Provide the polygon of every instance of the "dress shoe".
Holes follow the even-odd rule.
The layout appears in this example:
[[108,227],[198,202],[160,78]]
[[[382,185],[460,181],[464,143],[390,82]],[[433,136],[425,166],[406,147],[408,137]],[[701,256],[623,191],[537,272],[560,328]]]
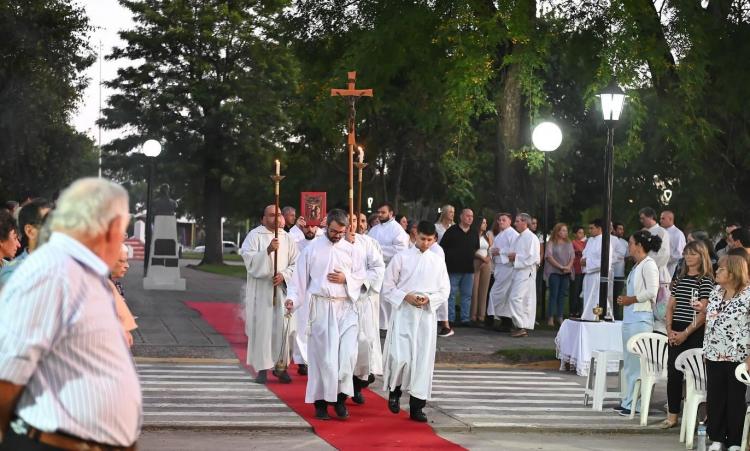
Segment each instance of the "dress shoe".
[[286,370],[281,371],[273,370],[273,375],[278,378],[281,383],[283,383],[287,384],[292,382],[291,378]]
[[255,382],[259,384],[266,384],[267,382],[267,370],[260,370],[262,371],[258,371],[258,373],[255,379]]
[[346,398],[347,400],[347,395],[343,393],[339,393],[338,395],[336,404],[334,406],[334,410],[336,414],[339,419],[344,419],[349,417],[349,414],[345,404]]
[[375,383],[375,375],[371,373],[370,373],[367,381],[368,385],[373,383],[374,381]]
[[410,396],[410,402],[409,400],[410,408],[410,419],[419,422],[427,422],[428,420],[422,409],[423,409],[426,404],[425,400],[420,399]]
[[362,388],[367,386],[368,382],[360,379],[355,376],[353,379],[353,389],[354,393],[352,397],[352,401],[357,404],[361,405],[365,403],[365,400],[362,394]]
[[389,409],[392,413],[397,414],[400,412],[400,402],[401,392],[400,387],[397,387],[396,390],[389,393],[388,404]]
[[352,401],[356,404],[361,405],[365,403],[365,399],[363,396],[361,391],[356,391],[352,397]]
[[323,420],[329,420],[330,418],[328,411],[328,403],[323,400],[318,400],[314,402],[315,410],[315,418]]
[[297,370],[297,374],[303,376],[307,376],[308,374],[308,366],[305,364],[299,364]]

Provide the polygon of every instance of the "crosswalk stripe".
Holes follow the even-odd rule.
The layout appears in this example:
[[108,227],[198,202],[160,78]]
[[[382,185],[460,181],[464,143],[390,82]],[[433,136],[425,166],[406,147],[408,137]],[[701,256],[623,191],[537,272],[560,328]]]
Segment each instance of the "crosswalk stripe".
[[[578,386],[580,385],[574,382],[542,381],[508,380],[509,381],[484,381],[472,380],[473,383],[480,382],[498,385],[531,385],[554,386]],[[453,380],[441,378],[435,378],[432,380],[443,382],[461,382],[458,380]],[[479,376],[475,377],[479,379]]]
[[470,374],[493,375],[508,375],[519,376],[519,377],[531,375],[544,376],[548,376],[547,373],[541,372],[526,371],[504,370],[492,371],[494,370],[448,370],[436,369],[433,374]]
[[[520,388],[515,386],[511,387],[480,385],[461,385],[459,386],[447,384],[434,384],[433,388],[471,389],[481,389],[485,390],[489,393],[501,393],[508,391],[511,393],[517,393]],[[541,392],[545,393],[550,392],[574,392],[583,394],[584,390],[583,387],[552,387],[548,388],[544,387],[529,387],[535,392]]]
[[248,375],[239,375],[235,376],[225,375],[177,375],[173,374],[153,375],[140,375],[140,381],[148,381],[166,379],[193,379],[200,380],[209,377],[213,380],[226,380],[240,382],[252,382],[253,379]]
[[[521,403],[526,404],[571,404],[571,400],[543,399],[528,399],[521,401],[518,399],[496,399],[474,398],[451,398],[433,397],[434,400],[438,402],[450,402],[473,403],[481,404],[485,403],[496,404],[517,404]],[[591,410],[589,407],[585,410]],[[512,409],[516,409],[515,405]],[[551,409],[555,409],[552,406]]]
[[172,420],[172,419],[160,421],[152,418],[148,426],[155,427],[174,427],[179,426],[202,427],[218,427],[222,429],[233,427],[255,427],[264,426],[283,429],[293,427],[302,427],[306,429],[310,427],[308,423],[301,419],[297,421],[261,420],[244,421],[240,420]]
[[207,387],[202,387],[198,388],[194,387],[142,387],[141,390],[145,392],[194,392],[198,391],[209,392],[213,392],[252,393],[266,393],[266,389],[260,388],[256,389],[243,387],[239,388],[229,388]]
[[523,377],[507,375],[487,376],[468,375],[468,376],[438,375],[434,377],[441,379],[449,380],[480,379],[486,379],[499,381],[514,380],[539,381],[564,381],[564,379],[557,377],[529,376],[523,376]]
[[595,420],[598,424],[603,421],[624,422],[629,422],[629,418],[617,415],[607,418],[603,418],[598,415],[546,415],[542,416],[530,414],[528,415],[507,415],[485,414],[455,414],[456,417],[463,418],[501,418],[505,420]]
[[[202,416],[213,417],[217,416],[222,417],[252,417],[261,416],[265,417],[269,415],[269,412],[238,412],[222,411],[218,412],[214,411],[165,411],[159,412],[145,411],[143,416],[194,416],[198,417]],[[274,417],[282,416],[297,417],[299,416],[294,412],[273,412]]]
[[[259,404],[249,403],[239,403],[235,404],[229,403],[150,403],[147,407],[152,409],[157,408],[173,408],[178,407],[201,408],[225,408],[229,407],[234,408],[255,408],[259,406]],[[264,409],[269,408],[287,408],[288,406],[282,403],[266,403],[262,405]]]
[[[488,392],[484,391],[480,392],[454,391],[456,390],[445,391],[439,390],[441,391],[433,391],[432,394],[435,395],[451,395],[474,396],[482,396],[485,398],[478,398],[481,399],[485,399],[488,397],[496,395],[496,393]],[[559,397],[583,398],[583,391],[579,394],[567,393],[562,396],[555,394],[554,397]],[[525,396],[534,397],[534,394],[528,393],[519,393],[518,396],[507,396],[513,394],[502,394],[501,397],[523,397]],[[548,397],[551,395],[547,392],[546,396]]]
[[244,375],[249,376],[249,373],[239,370],[232,371],[224,370],[210,370],[206,371],[198,370],[139,370],[138,373],[142,376],[146,376],[168,374],[180,374],[193,375],[210,376],[223,375],[240,376]]
[[[211,395],[180,395],[176,394],[156,395],[152,396],[146,395],[142,397],[144,400],[149,399],[194,399],[199,400],[203,399],[216,400],[224,399],[235,400],[275,400],[279,399],[275,395],[269,394],[263,394],[266,392],[258,392],[262,394],[252,395],[240,393],[229,395],[221,395],[217,394]],[[233,394],[236,391],[232,390]]]
[[248,384],[259,385],[249,380],[247,381],[236,382],[210,381],[168,381],[158,380],[152,381],[150,380],[144,381],[142,379],[141,384],[146,386],[151,385],[186,385],[188,384],[192,386],[214,385],[231,386],[247,386]]

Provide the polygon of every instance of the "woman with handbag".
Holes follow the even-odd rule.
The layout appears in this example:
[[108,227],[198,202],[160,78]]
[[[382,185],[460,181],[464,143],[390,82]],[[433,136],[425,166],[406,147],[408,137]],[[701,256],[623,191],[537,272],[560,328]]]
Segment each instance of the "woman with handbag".
[[[623,306],[622,343],[625,350],[629,339],[636,334],[653,331],[654,318],[652,305],[655,301],[659,287],[659,270],[654,260],[648,256],[649,252],[659,250],[662,244],[661,238],[645,230],[634,233],[630,238],[628,248],[629,254],[634,260],[635,264],[627,278],[627,295],[622,295],[617,298],[617,304]],[[632,402],[634,385],[640,374],[640,361],[638,356],[628,352],[624,352],[623,375],[625,379],[626,392],[622,398],[621,406],[615,409],[621,416],[629,416],[632,408],[638,411],[638,406],[634,406]]]
[[673,280],[670,300],[666,312],[666,323],[669,346],[668,351],[668,378],[667,382],[668,416],[659,426],[664,429],[676,426],[681,408],[683,373],[675,367],[675,360],[683,351],[703,347],[705,313],[697,314],[693,307],[695,303],[708,300],[710,294],[714,287],[713,270],[707,246],[701,241],[692,241],[686,245],[683,251],[683,258],[684,262]]

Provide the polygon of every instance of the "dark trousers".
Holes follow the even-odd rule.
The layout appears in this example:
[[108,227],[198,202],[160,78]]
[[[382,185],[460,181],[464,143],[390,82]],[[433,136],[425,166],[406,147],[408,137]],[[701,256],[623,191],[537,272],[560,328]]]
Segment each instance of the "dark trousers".
[[683,379],[683,373],[675,367],[675,359],[684,351],[696,348],[701,348],[703,343],[703,328],[695,331],[679,346],[669,346],[668,351],[668,369],[667,392],[667,396],[669,408],[669,413],[675,414],[679,414],[681,410]]
[[10,427],[6,435],[4,435],[2,443],[0,443],[0,451],[64,451],[64,449],[40,443],[24,435],[17,435]]
[[746,386],[735,378],[734,372],[739,362],[717,362],[706,359],[707,379],[707,411],[708,417],[707,430],[709,438],[713,441],[723,442],[726,446],[741,446],[742,432],[746,408],[745,399]]
[[619,295],[621,295],[624,291],[626,283],[626,279],[622,277],[615,277],[613,281],[613,300],[614,318],[617,320],[622,320],[623,316],[622,307],[618,306],[616,301]]
[[576,274],[574,279],[570,287],[569,294],[569,314],[579,316],[581,315],[583,307],[581,296],[584,274]]

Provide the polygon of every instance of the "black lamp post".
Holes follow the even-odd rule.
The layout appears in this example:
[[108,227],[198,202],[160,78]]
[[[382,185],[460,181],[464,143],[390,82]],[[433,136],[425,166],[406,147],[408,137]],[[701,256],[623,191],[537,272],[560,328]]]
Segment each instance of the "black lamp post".
[[147,213],[146,217],[145,244],[144,277],[147,276],[151,253],[152,227],[153,218],[151,205],[152,197],[153,161],[161,152],[161,144],[157,141],[152,139],[147,141],[143,144],[142,153],[147,156],[148,162],[147,193],[146,206]]
[[610,242],[612,207],[613,179],[614,128],[622,113],[625,97],[623,90],[613,81],[599,94],[604,121],[607,127],[607,142],[605,152],[604,177],[605,188],[604,193],[604,228],[602,238],[602,247],[601,251],[599,305],[603,310],[605,316],[613,316],[613,312],[607,312],[607,306],[610,260]]

